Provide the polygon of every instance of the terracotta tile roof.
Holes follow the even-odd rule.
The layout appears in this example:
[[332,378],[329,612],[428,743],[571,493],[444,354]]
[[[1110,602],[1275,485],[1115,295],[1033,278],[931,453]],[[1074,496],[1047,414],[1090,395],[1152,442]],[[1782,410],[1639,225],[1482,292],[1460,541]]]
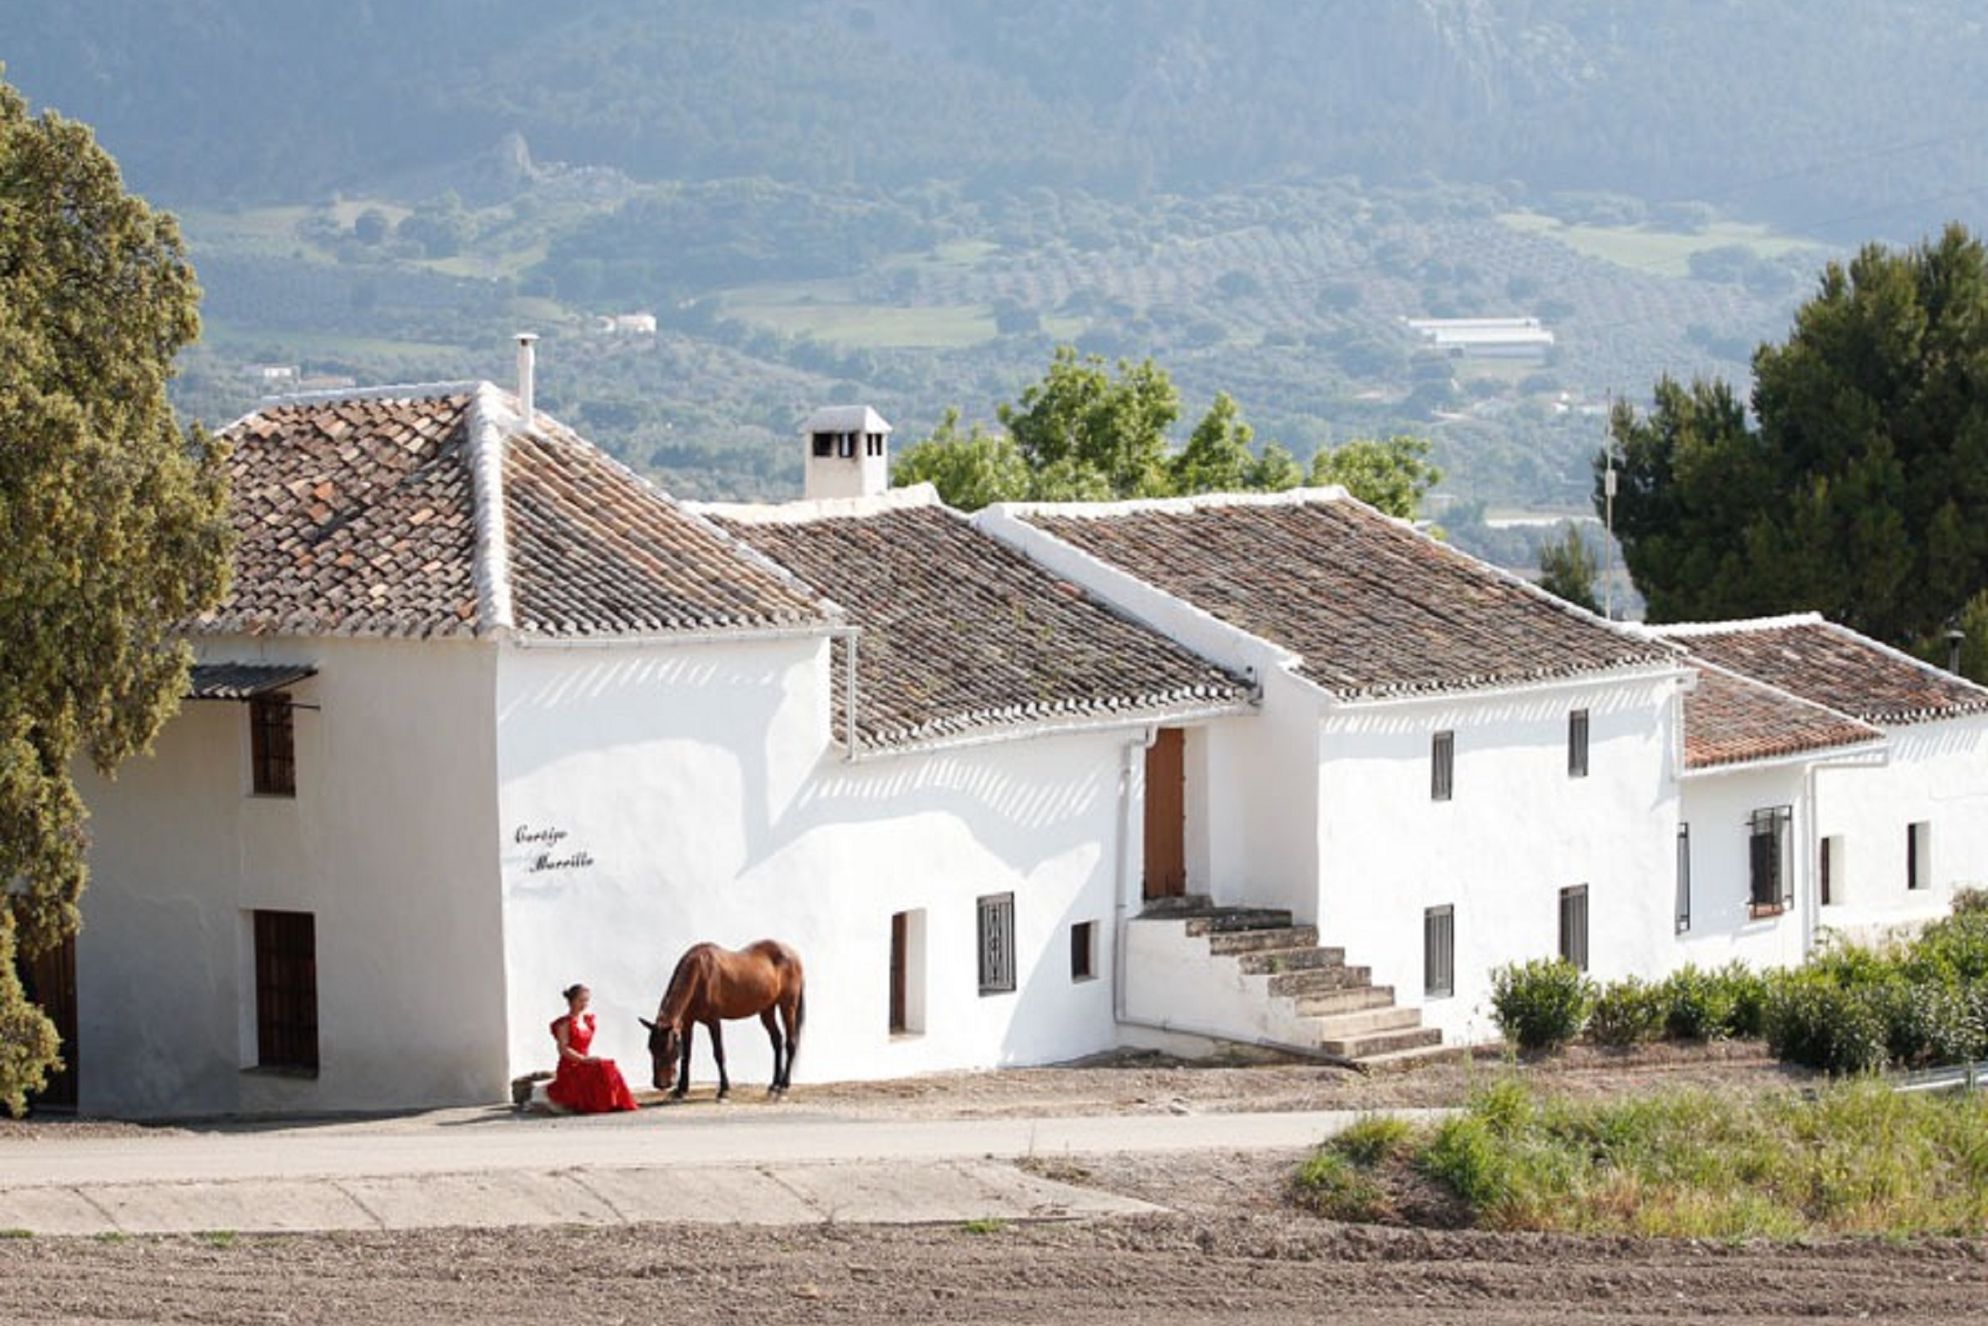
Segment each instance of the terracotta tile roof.
[[1884,740],[1881,729],[1774,688],[1714,667],[1699,668],[1697,686],[1684,701],[1686,768],[1693,769],[1721,767]]
[[267,406],[231,426],[232,518],[238,537],[231,594],[217,609],[189,625],[199,633],[459,637],[505,627],[547,636],[665,633],[685,629],[749,629],[826,621],[833,613],[804,587],[540,413],[532,431],[521,431],[512,399],[485,383],[306,399]]
[[1302,675],[1344,700],[1460,691],[1673,663],[1678,655],[1662,644],[1614,627],[1333,490],[1306,490],[1267,498],[1184,499],[1161,502],[1015,508],[1014,514],[1053,536],[1118,567],[1228,623],[1297,653]]
[[1678,643],[1705,660],[1864,721],[1890,727],[1988,712],[1988,690],[1816,615],[1808,615],[1724,623],[1686,624],[1653,628],[1653,633]]
[[[979,530],[960,514],[936,503],[894,495],[857,515],[805,515],[852,506],[844,502],[789,509],[709,506],[703,510],[839,604],[862,631],[858,651],[858,744],[866,748],[911,745],[1006,727],[1113,717],[1138,719],[1247,703],[1247,686],[1164,637],[1131,622]],[[846,653],[835,650],[836,733],[843,733]]]
[[383,398],[272,406],[248,417],[225,431],[231,445],[232,515],[238,537],[231,594],[199,626],[228,633],[425,636],[469,634],[477,614],[474,501],[464,455],[470,394],[462,392],[426,398]]
[[512,438],[506,448],[504,482],[515,620],[519,631],[557,636],[792,626],[823,621],[827,611],[812,592],[719,529],[654,491],[648,484],[575,435],[541,416],[538,429]]

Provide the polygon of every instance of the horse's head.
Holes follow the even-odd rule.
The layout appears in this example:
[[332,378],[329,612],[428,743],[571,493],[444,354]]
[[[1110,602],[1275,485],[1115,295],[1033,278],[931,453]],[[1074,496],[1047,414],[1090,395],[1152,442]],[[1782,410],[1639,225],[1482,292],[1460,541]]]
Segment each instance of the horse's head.
[[680,1048],[679,1033],[674,1025],[662,1024],[645,1019],[637,1019],[649,1030],[648,1049],[652,1059],[652,1080],[654,1089],[660,1092],[669,1090],[674,1086],[675,1068]]

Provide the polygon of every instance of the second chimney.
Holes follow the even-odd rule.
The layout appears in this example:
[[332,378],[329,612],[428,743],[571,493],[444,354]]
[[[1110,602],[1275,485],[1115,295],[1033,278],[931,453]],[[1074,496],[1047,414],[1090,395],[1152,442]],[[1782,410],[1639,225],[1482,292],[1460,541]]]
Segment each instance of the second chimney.
[[516,334],[517,350],[517,385],[516,392],[522,417],[528,425],[535,419],[534,390],[535,362],[535,343],[538,337],[535,333],[522,332]]

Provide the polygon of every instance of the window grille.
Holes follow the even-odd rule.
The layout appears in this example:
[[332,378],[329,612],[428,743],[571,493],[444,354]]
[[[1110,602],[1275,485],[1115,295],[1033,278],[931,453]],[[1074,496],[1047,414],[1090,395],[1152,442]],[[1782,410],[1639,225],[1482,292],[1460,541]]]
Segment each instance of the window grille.
[[1454,734],[1451,730],[1434,733],[1432,744],[1431,796],[1434,801],[1448,801],[1452,799],[1454,778]]
[[1835,887],[1840,847],[1840,838],[1832,836],[1821,840],[1818,861],[1819,905],[1828,906],[1835,902]]
[[1676,903],[1675,927],[1677,933],[1682,934],[1690,931],[1692,922],[1691,855],[1689,824],[1680,824],[1677,834],[1676,847]]
[[253,914],[256,979],[257,1067],[317,1074],[319,1066],[314,916],[309,913],[257,910]]
[[1570,778],[1587,778],[1589,770],[1589,711],[1582,709],[1570,713],[1568,731],[1568,773]]
[[1778,914],[1793,905],[1792,807],[1782,806],[1756,810],[1749,816],[1749,911],[1755,917]]
[[978,900],[979,986],[981,995],[1011,992],[1015,989],[1014,933],[1014,894],[984,896]]
[[256,795],[295,797],[294,712],[288,693],[276,692],[253,697],[250,701],[252,788]]
[[1450,905],[1425,909],[1424,942],[1425,998],[1450,997],[1454,992],[1454,908]]
[[1585,973],[1589,965],[1589,926],[1588,885],[1561,888],[1559,898],[1559,951],[1562,958]]

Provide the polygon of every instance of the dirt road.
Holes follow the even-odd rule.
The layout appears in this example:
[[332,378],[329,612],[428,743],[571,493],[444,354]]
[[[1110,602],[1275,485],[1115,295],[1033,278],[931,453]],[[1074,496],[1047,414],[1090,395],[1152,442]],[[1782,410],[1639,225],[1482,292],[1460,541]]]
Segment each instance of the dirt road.
[[926,1227],[826,1226],[773,1230],[659,1225],[609,1230],[423,1231],[416,1234],[0,1241],[0,1320],[48,1322],[361,1323],[507,1322],[605,1325],[618,1322],[1135,1322],[1276,1324],[1336,1321],[1494,1326],[1581,1321],[1766,1323],[1793,1320],[1979,1320],[1988,1314],[1988,1258],[1975,1243],[1839,1244],[1799,1248],[1414,1232],[1341,1227],[1277,1208],[1276,1187],[1292,1156],[1252,1157],[1129,1173],[1098,1160],[1089,1180],[1176,1200],[1182,1213],[1079,1224]]

